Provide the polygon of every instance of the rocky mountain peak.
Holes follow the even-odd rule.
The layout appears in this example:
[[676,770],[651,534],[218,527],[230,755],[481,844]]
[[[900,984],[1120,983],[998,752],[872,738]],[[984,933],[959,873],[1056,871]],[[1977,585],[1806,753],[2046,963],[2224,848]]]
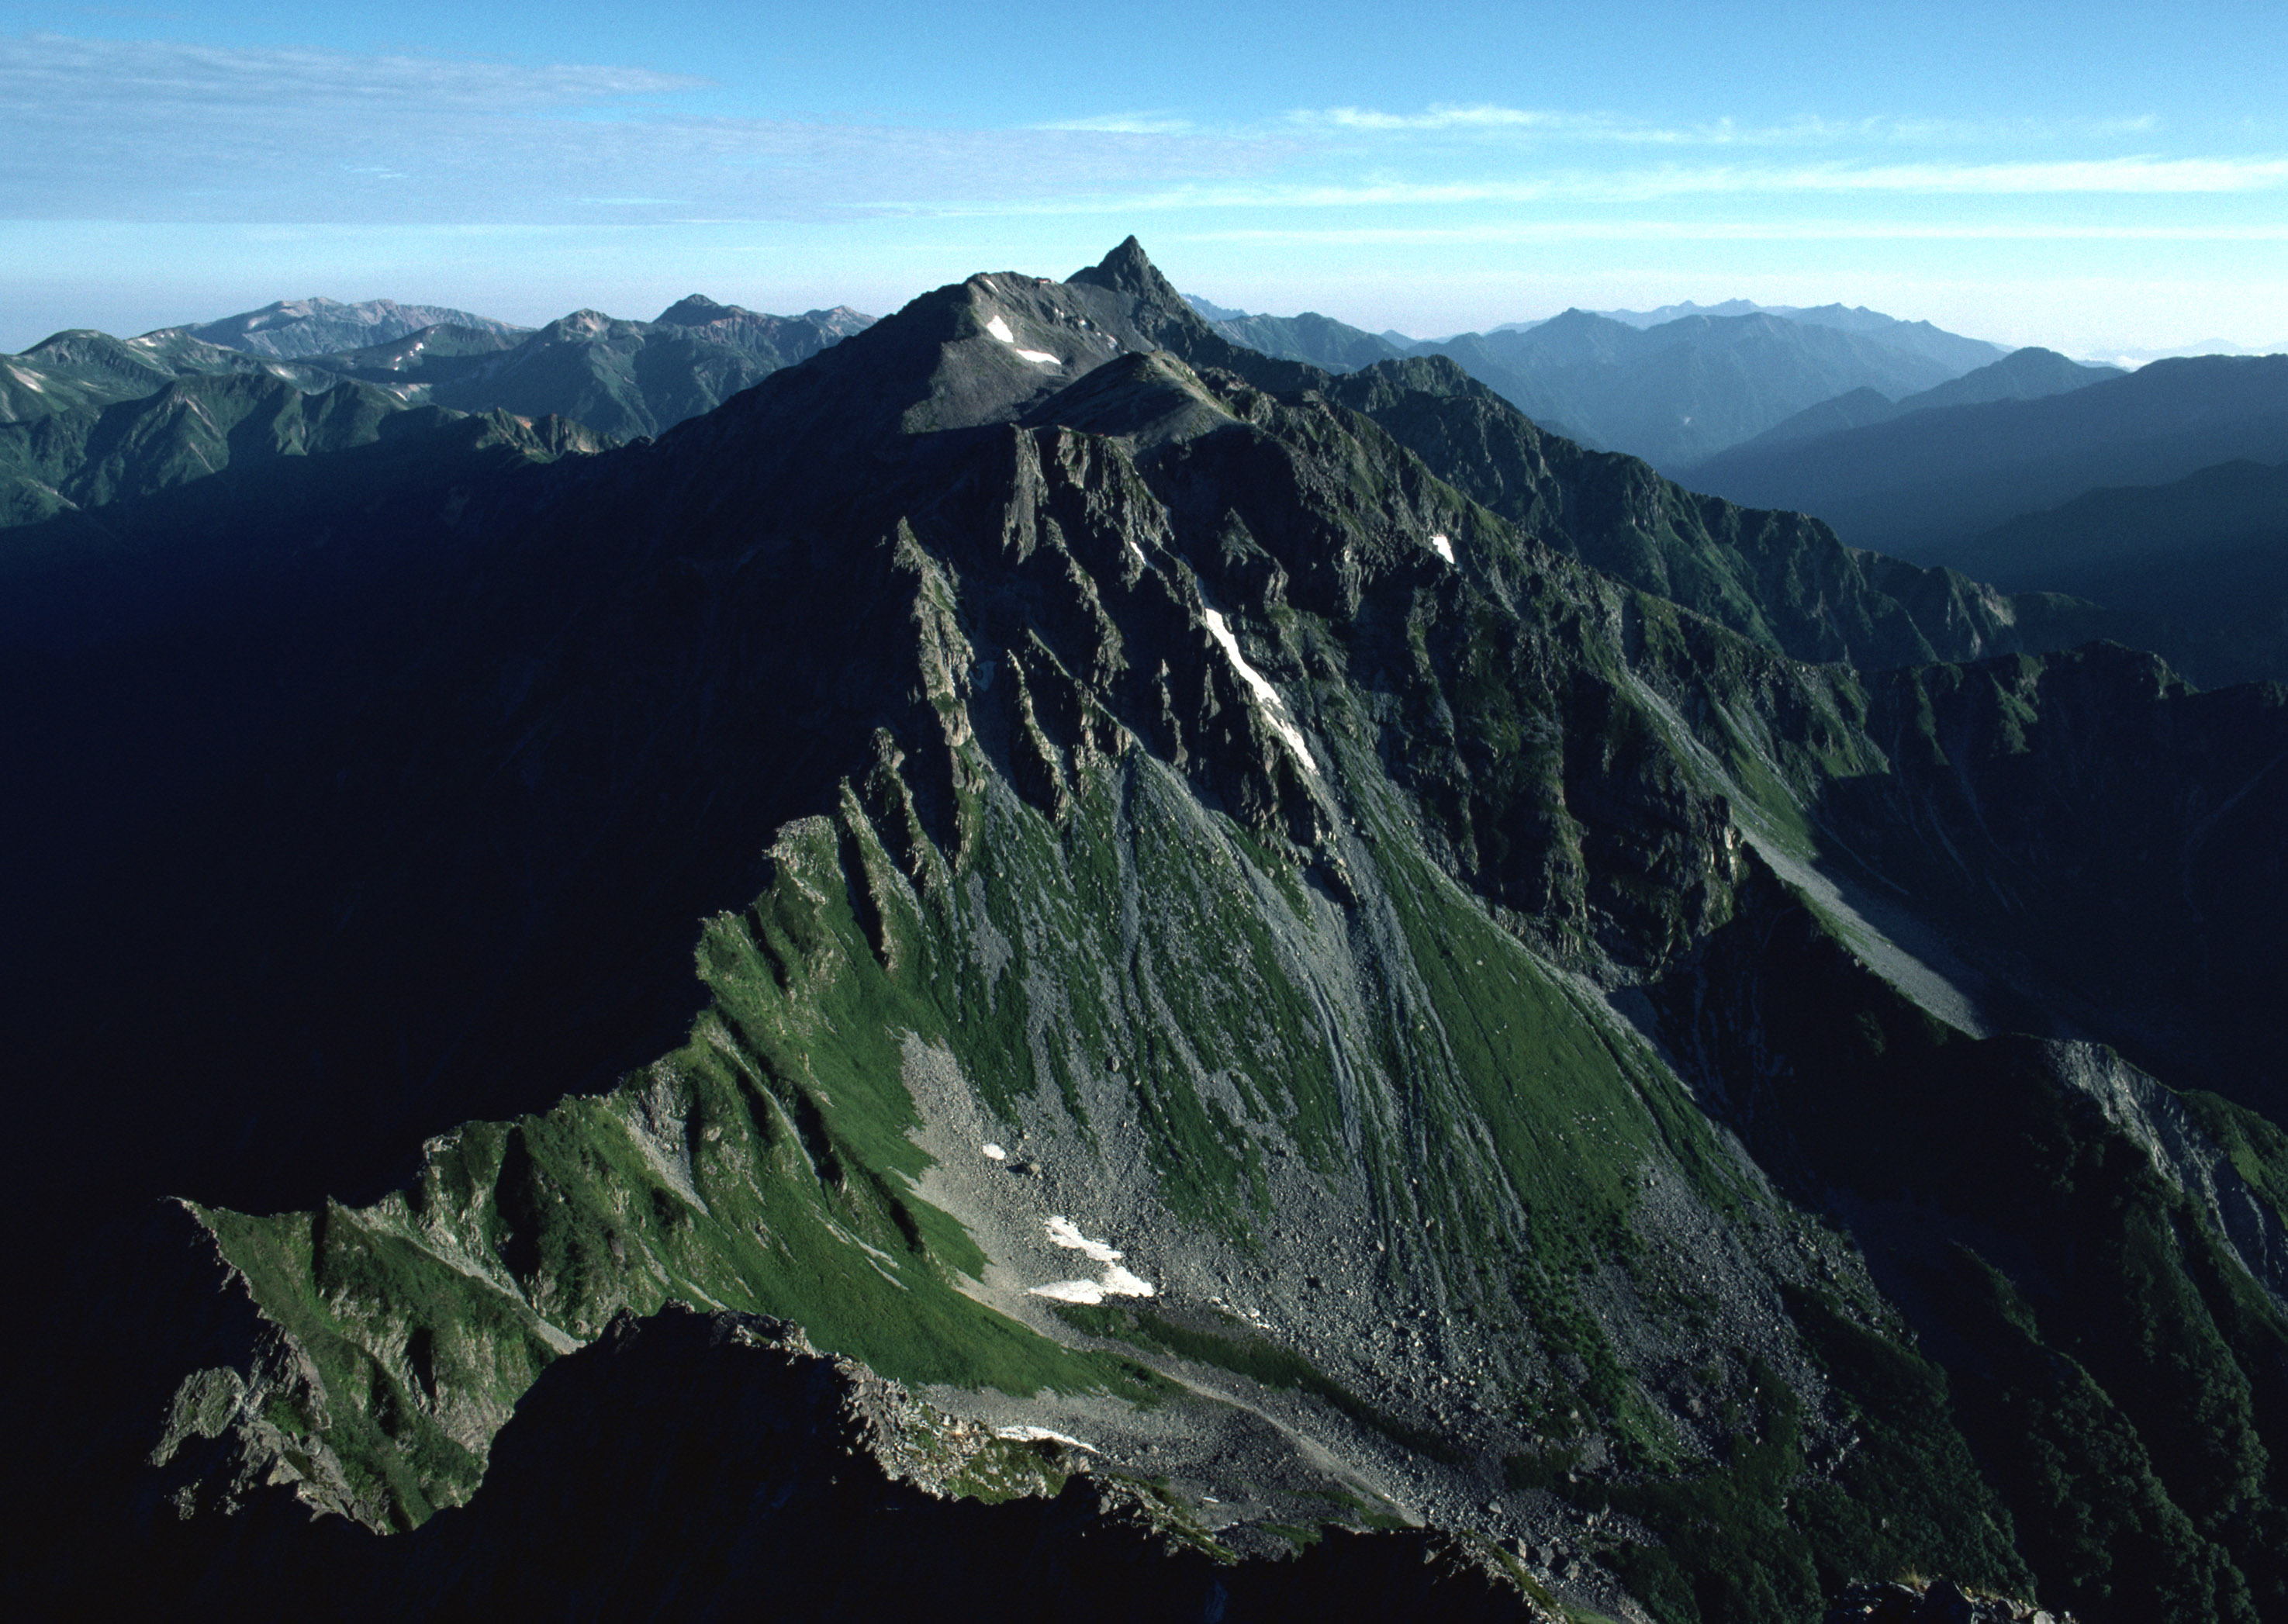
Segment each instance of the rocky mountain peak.
[[1216,337],[1205,321],[1152,263],[1138,239],[1132,234],[1094,266],[1074,273],[1067,285],[1103,289],[1120,297],[1127,307],[1128,319],[1152,345],[1189,354],[1200,340]]
[[592,308],[583,308],[551,322],[540,331],[543,341],[573,339],[592,336],[616,325],[616,320],[604,313]]
[[1132,234],[1094,266],[1077,271],[1069,280],[1074,282],[1107,287],[1138,297],[1162,298],[1188,309],[1188,304],[1152,263],[1139,239]]

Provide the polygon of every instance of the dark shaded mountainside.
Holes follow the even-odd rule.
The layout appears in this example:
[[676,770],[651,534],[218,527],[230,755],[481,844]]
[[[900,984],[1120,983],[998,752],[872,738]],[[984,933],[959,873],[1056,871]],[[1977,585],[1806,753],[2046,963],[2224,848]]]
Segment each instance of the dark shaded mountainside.
[[606,1609],[753,1612],[756,1582],[858,1615],[927,1572],[1017,1574],[1041,1604],[1264,1618],[1329,1604],[1458,1617],[1808,1620],[1849,1580],[1919,1569],[2097,1620],[2259,1619],[2288,1610],[2288,1143],[2271,968],[2282,962],[2288,694],[2273,685],[2194,693],[2149,654],[2072,641],[2077,608],[1847,551],[1815,521],[1735,508],[1549,435],[1436,357],[1334,376],[1235,347],[1184,305],[1132,242],[1062,284],[1003,273],[941,289],[653,441],[594,452],[508,419],[393,414],[358,443],[171,485],[0,533],[11,851],[25,852],[4,975],[23,1145],[9,1185],[42,1338],[12,1347],[12,1611],[100,1612],[114,1584],[195,1612]]
[[2020,585],[2039,584],[2117,607],[2108,622],[2117,637],[2165,652],[2173,663],[2205,685],[2288,676],[2288,464],[2237,461],[2208,467],[2167,485],[2099,488],[2045,512],[2020,515],[1961,547],[1955,558],[1983,579]]
[[1926,562],[1960,560],[1971,539],[2020,514],[2042,511],[2101,487],[2165,484],[2236,459],[2277,463],[2288,451],[2288,356],[2203,356],[2156,361],[2131,374],[2046,398],[1961,404],[1789,443],[1739,446],[1688,471],[1695,485],[1736,501],[1785,506],[1819,515],[1851,543]]

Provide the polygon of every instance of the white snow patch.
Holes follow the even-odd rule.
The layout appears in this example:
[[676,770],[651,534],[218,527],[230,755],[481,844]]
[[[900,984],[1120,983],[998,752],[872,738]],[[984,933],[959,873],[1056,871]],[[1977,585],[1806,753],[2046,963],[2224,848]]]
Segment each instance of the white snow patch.
[[1100,1282],[1085,1279],[1072,1279],[1054,1282],[1029,1288],[1029,1294],[1054,1300],[1086,1305],[1101,1304],[1105,1293]]
[[1312,771],[1316,772],[1315,763],[1299,730],[1286,717],[1284,703],[1275,688],[1246,661],[1224,616],[1218,610],[1204,608],[1209,631],[1225,652],[1231,663],[1258,700],[1270,711],[1273,726]]
[[1004,1147],[996,1143],[987,1142],[981,1145],[981,1153],[988,1159],[998,1162],[1007,1160],[1007,1153]]
[[1063,364],[1059,357],[1049,352],[1018,347],[1013,330],[1004,317],[997,313],[989,318],[984,328],[989,335],[1009,345],[1021,359],[1040,365],[1060,366]]
[[1116,1264],[1108,1265],[1101,1280],[1080,1279],[1055,1281],[1029,1288],[1029,1294],[1054,1300],[1092,1306],[1100,1304],[1108,1296],[1146,1297],[1156,1295],[1156,1287]]
[[1116,1263],[1124,1257],[1124,1253],[1102,1241],[1092,1240],[1084,1236],[1072,1222],[1063,1216],[1050,1217],[1046,1224],[1048,1239],[1054,1244],[1063,1248],[1081,1251],[1093,1261],[1103,1263]]
[[1449,536],[1443,533],[1434,533],[1428,537],[1430,545],[1449,565],[1456,563],[1456,556]]
[[1107,1296],[1151,1296],[1157,1294],[1155,1285],[1121,1266],[1124,1253],[1108,1243],[1089,1239],[1069,1219],[1059,1215],[1046,1221],[1048,1240],[1062,1248],[1078,1251],[1107,1267],[1100,1280],[1065,1279],[1030,1288],[1030,1295],[1087,1305],[1100,1305]]
[[1156,1295],[1156,1287],[1116,1264],[1108,1266],[1100,1284],[1103,1292],[1109,1295],[1148,1297]]
[[37,377],[12,364],[8,368],[9,372],[21,384],[36,392],[46,392],[44,385]]
[[1138,558],[1141,562],[1149,562],[1140,545],[1131,537],[1126,543],[1129,549]]
[[1052,1430],[1029,1424],[1021,1424],[997,1428],[994,1436],[1007,1441],[1028,1442],[1046,1441],[1054,1442],[1092,1453],[1100,1453],[1093,1446]]

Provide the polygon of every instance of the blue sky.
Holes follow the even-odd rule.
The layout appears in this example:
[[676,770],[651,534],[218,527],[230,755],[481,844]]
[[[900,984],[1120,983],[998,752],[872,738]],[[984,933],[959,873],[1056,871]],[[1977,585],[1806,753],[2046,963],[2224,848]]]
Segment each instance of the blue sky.
[[18,348],[65,324],[134,331],[310,293],[448,304],[533,322],[584,305],[646,317],[688,290],[775,311],[846,302],[878,312],[977,268],[1066,274],[1133,231],[1180,285],[1228,304],[1432,335],[1588,307],[1721,300],[1863,304],[1988,337],[2093,354],[2220,338],[2252,346],[2288,337],[2288,6],[1635,4],[652,4],[75,6],[0,1],[0,347]]

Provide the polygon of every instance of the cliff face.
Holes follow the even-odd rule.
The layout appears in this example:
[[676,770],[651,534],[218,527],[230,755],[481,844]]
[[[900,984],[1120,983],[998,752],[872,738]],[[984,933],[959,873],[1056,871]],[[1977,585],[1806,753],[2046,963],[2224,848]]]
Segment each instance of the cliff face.
[[[2284,1594],[2274,1487],[2282,1141],[2253,1112],[2173,1092],[2261,1024],[2211,1023],[2205,984],[2156,979],[2142,1005],[2113,997],[2091,933],[2107,897],[2141,909],[2106,942],[2182,927],[2278,962],[2264,765],[2288,750],[2276,696],[2196,696],[2108,650],[1878,673],[1799,659],[1795,639],[1932,637],[1815,527],[1704,503],[1540,437],[1498,402],[1376,368],[1345,382],[1238,351],[1203,326],[1131,245],[1067,284],[995,275],[939,291],[655,443],[464,483],[442,544],[393,568],[385,592],[313,592],[296,611],[341,629],[302,669],[338,707],[287,716],[253,780],[169,779],[201,815],[151,842],[121,883],[178,983],[149,994],[158,1021],[108,1022],[84,979],[52,977],[54,1066],[117,1080],[188,1029],[179,1138],[134,1152],[194,1194],[155,1269],[229,1321],[204,1342],[107,1303],[115,1426],[76,1443],[71,1484],[221,1596],[264,1562],[366,1561],[392,1596],[722,1595],[805,1552],[821,1604],[1051,1550],[1040,1594],[1278,1608],[1347,1583],[1453,1608],[1539,1606],[1533,1584],[1619,1617],[1807,1618],[1847,1578],[1911,1566],[2112,1617],[2251,1617]],[[862,1482],[822,1482],[854,1422],[819,1394],[890,1391],[743,1316],[768,1316],[910,1390],[862,1441]],[[1850,588],[1853,621],[1773,598],[1768,561],[1791,549]],[[2129,885],[2153,852],[2230,865],[2235,884]],[[1000,1433],[1081,1440],[1041,1455],[997,1447],[991,1483],[963,1463]],[[671,1525],[714,1565],[665,1572]],[[1059,1493],[987,1511],[933,1495]],[[171,628],[194,693],[211,648]]]

